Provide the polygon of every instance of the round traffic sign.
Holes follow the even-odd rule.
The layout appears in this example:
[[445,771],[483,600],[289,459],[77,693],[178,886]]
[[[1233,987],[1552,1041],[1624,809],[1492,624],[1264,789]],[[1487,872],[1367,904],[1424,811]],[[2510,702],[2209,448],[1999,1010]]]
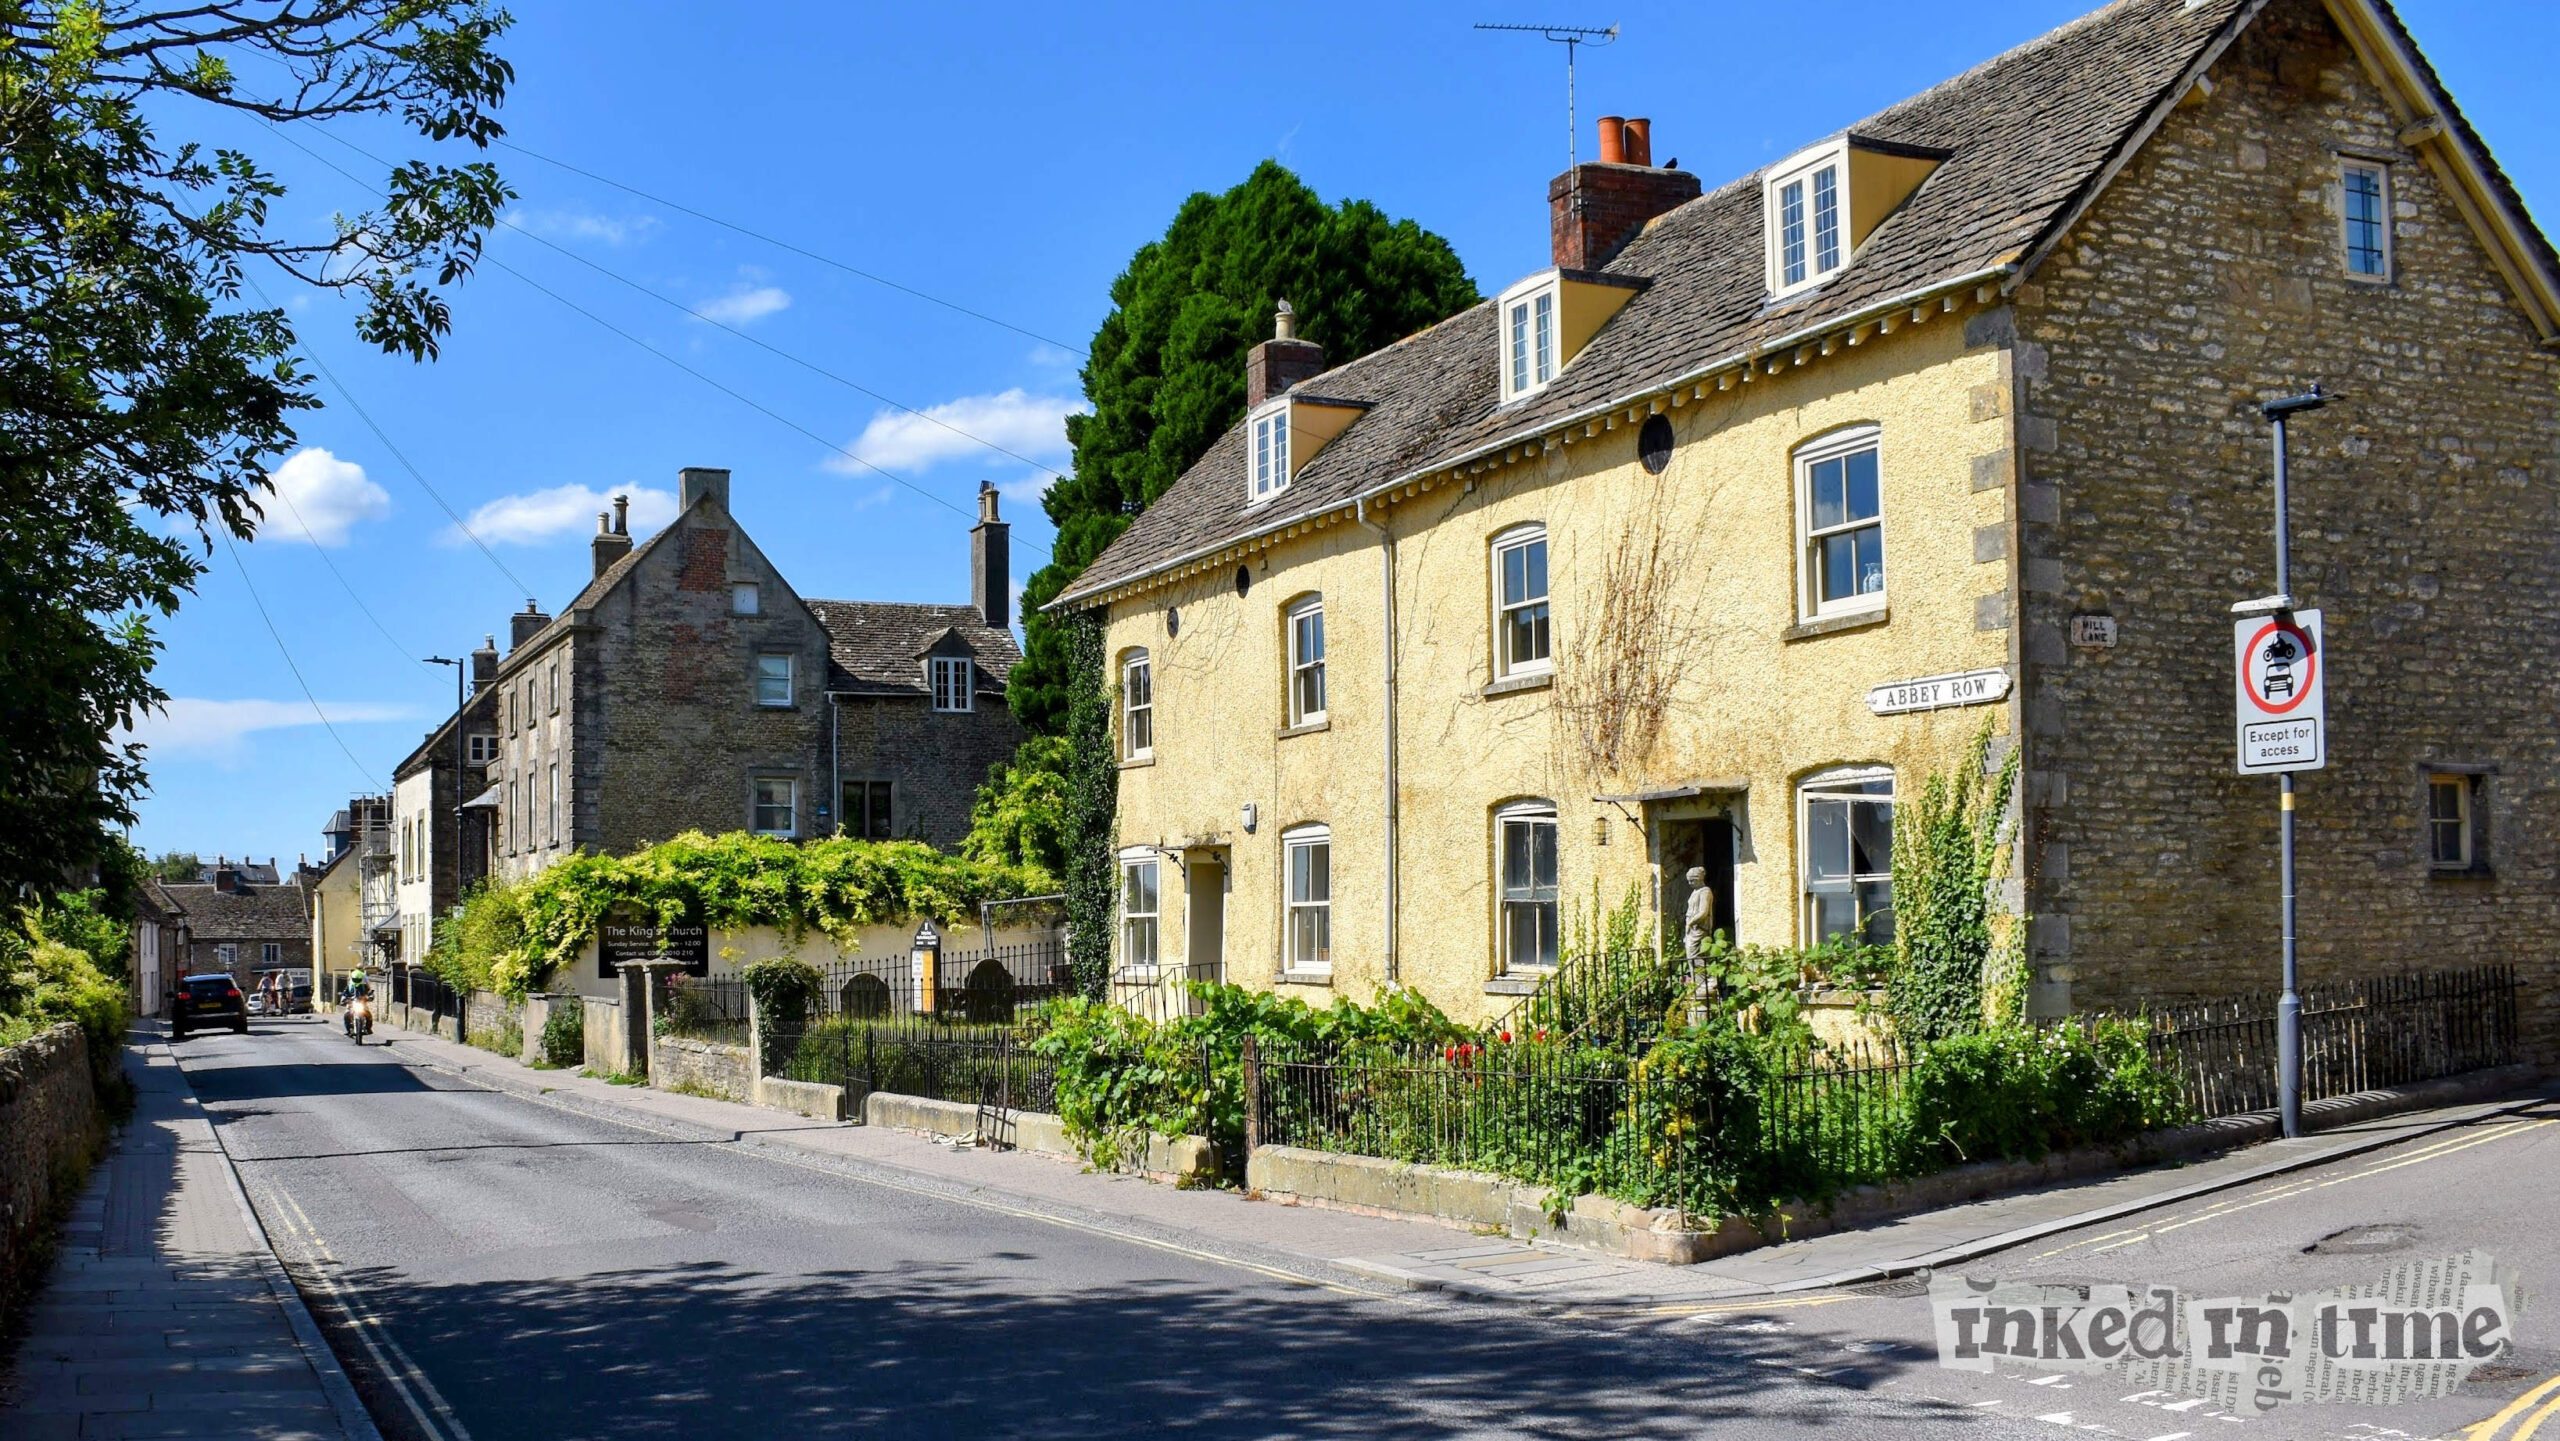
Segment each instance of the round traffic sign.
[[2253,634],[2247,645],[2242,679],[2244,695],[2255,708],[2269,715],[2284,715],[2301,705],[2313,691],[2319,662],[2310,634],[2290,620],[2274,619]]

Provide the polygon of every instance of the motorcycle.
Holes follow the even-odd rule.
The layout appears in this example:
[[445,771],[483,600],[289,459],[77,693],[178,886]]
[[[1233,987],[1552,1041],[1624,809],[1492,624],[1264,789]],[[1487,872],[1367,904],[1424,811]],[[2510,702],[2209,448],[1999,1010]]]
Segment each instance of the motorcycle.
[[362,996],[354,996],[347,1001],[343,1021],[346,1032],[357,1044],[362,1045],[365,1036],[369,1035],[373,1027],[372,1015],[369,998]]

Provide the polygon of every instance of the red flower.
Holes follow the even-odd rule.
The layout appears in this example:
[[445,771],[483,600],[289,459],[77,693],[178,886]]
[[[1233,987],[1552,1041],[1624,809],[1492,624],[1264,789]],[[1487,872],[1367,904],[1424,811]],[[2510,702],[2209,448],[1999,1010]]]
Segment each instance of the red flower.
[[1544,1028],[1540,1028],[1536,1033],[1536,1040],[1543,1042],[1548,1038],[1548,1031]]
[[1444,1060],[1454,1061],[1457,1055],[1457,1047],[1453,1045],[1448,1047],[1444,1048]]
[[1500,1033],[1499,1038],[1502,1043],[1509,1044],[1514,1040],[1511,1031],[1505,1030]]

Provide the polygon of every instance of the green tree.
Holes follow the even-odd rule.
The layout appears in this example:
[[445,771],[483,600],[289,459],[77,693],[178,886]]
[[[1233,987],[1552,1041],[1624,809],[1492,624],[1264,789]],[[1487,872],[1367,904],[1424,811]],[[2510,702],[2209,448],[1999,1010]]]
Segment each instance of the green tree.
[[202,864],[198,855],[192,852],[166,851],[150,863],[150,870],[153,877],[165,883],[196,883],[202,873]]
[[1028,578],[1023,596],[1026,655],[1007,685],[1014,713],[1035,733],[1056,733],[1069,707],[1068,637],[1060,625],[1039,611],[1243,415],[1245,353],[1270,334],[1275,305],[1286,298],[1299,316],[1299,335],[1322,345],[1336,364],[1367,353],[1457,313],[1480,300],[1475,286],[1446,240],[1407,220],[1392,220],[1366,200],[1330,205],[1279,163],[1266,160],[1241,184],[1222,194],[1196,193],[1184,202],[1162,239],[1143,245],[1111,287],[1113,309],[1096,332],[1081,379],[1093,412],[1068,418],[1073,473],[1052,486],[1042,503],[1059,532],[1053,562]]
[[1068,816],[1068,741],[1060,736],[1032,736],[1023,743],[1010,761],[996,763],[977,791],[971,812],[971,829],[960,850],[970,860],[1026,867],[1047,878],[1049,890],[1064,873]]
[[127,823],[145,781],[142,749],[118,734],[166,697],[150,678],[157,648],[147,616],[172,613],[204,568],[204,552],[170,534],[190,529],[207,553],[217,531],[248,538],[261,520],[266,465],[293,444],[292,414],[317,404],[292,356],[296,340],[282,310],[246,303],[257,264],[296,284],[361,296],[358,335],[388,351],[431,359],[451,319],[439,291],[467,276],[508,192],[491,165],[401,162],[388,173],[381,205],[307,237],[269,226],[285,188],[248,153],[159,133],[225,111],[289,133],[332,118],[392,114],[423,140],[488,144],[512,69],[490,48],[512,21],[472,0],[356,0],[153,8],[74,0],[0,0],[0,889],[51,888],[100,860],[108,826]]

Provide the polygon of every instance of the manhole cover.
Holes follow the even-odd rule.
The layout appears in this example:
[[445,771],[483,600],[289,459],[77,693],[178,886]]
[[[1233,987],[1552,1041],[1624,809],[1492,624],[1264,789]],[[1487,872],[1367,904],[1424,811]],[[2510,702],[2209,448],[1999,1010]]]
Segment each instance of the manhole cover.
[[1896,1298],[1914,1298],[1928,1295],[1928,1283],[1924,1279],[1915,1276],[1894,1278],[1861,1284],[1845,1288],[1852,1294],[1869,1297]]
[[2419,1228],[2413,1223],[2376,1223],[2350,1227],[2331,1234],[2304,1248],[2304,1253],[2330,1255],[2363,1255],[2397,1251],[2411,1246],[2417,1238]]

